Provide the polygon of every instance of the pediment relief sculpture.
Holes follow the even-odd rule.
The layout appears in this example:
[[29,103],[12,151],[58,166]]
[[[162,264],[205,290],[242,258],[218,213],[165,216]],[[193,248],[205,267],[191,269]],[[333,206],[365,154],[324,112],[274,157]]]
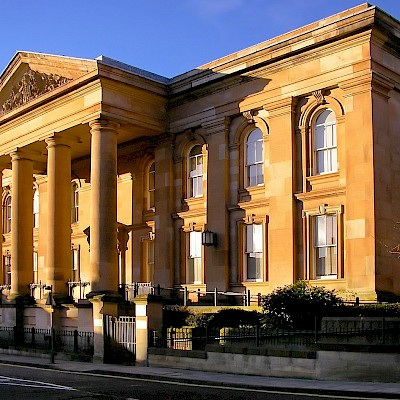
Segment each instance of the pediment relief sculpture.
[[29,69],[22,77],[22,78],[18,84],[14,85],[7,100],[1,105],[0,116],[16,108],[21,106],[43,94],[51,91],[71,81],[72,79],[61,76],[57,74],[50,74],[40,73]]

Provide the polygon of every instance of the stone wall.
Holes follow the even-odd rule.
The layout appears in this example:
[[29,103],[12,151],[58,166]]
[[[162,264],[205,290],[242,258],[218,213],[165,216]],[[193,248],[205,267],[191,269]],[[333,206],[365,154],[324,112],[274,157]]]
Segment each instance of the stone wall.
[[148,355],[148,366],[153,367],[168,367],[226,373],[236,373],[265,376],[327,380],[367,381],[390,382],[397,382],[400,378],[400,353],[382,353],[338,351],[328,351],[318,350],[314,352],[302,351],[255,349],[243,349],[235,353],[208,351],[185,351],[151,348]]

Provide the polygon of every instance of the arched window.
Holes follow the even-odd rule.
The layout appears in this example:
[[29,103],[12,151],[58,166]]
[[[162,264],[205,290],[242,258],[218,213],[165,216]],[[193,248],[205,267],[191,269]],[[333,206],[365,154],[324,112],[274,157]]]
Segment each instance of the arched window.
[[10,233],[11,231],[11,195],[7,195],[7,196],[3,204],[3,233]]
[[39,226],[39,190],[37,189],[36,188],[34,192],[33,203],[33,224],[34,228],[38,228]]
[[153,209],[155,206],[155,162],[152,162],[149,168],[147,178],[148,198],[148,209]]
[[246,169],[245,174],[246,178],[246,187],[258,186],[264,184],[264,165],[263,136],[262,132],[259,128],[255,128],[247,137],[246,142],[245,151]]
[[192,198],[199,197],[203,196],[203,163],[202,146],[196,144],[191,150],[189,154],[188,163],[188,197]]
[[316,174],[322,174],[337,171],[337,149],[336,126],[336,119],[335,114],[332,110],[328,109],[318,115],[314,124],[314,170]]
[[71,187],[71,223],[77,223],[79,220],[79,189],[77,184],[73,183]]

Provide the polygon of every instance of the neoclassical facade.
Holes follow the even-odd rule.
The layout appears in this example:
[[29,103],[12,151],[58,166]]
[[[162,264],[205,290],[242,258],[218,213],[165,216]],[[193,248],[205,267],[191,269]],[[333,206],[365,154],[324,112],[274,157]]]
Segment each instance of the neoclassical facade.
[[385,293],[400,295],[400,262],[394,250],[400,241],[396,224],[400,219],[400,23],[367,3],[225,57],[171,79],[165,78],[104,57],[90,60],[19,51],[0,76],[0,164],[3,176],[2,205],[3,228],[2,255],[2,325],[18,319],[18,304],[24,304],[24,325],[46,326],[49,318],[40,316],[40,310],[46,306],[46,293],[51,288],[58,309],[55,322],[61,327],[97,330],[102,314],[115,314],[120,289],[138,282],[162,288],[263,294],[300,279],[364,300],[374,300]]

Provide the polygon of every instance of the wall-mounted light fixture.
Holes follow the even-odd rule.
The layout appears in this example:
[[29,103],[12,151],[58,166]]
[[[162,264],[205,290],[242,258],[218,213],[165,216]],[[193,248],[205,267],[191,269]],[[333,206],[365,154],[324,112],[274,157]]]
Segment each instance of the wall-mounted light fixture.
[[217,244],[217,234],[214,232],[212,232],[207,229],[208,230],[203,231],[202,234],[202,245],[205,246],[216,246]]

